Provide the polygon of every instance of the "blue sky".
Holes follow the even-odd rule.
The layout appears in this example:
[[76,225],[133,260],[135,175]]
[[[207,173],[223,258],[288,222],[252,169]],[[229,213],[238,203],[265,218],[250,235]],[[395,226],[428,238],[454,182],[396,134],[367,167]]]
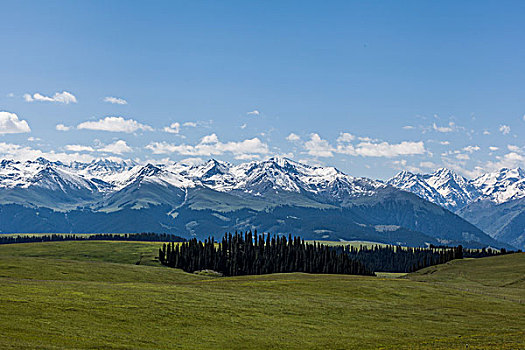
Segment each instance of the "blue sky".
[[0,29],[0,155],[5,158],[28,158],[40,155],[66,161],[111,156],[125,159],[191,161],[213,158],[236,162],[282,155],[313,164],[333,165],[351,175],[386,179],[401,169],[426,172],[445,165],[469,177],[501,167],[525,166],[525,20],[525,3],[521,1],[412,1],[312,2],[302,1],[248,2],[244,1],[68,2],[19,2],[3,2]]

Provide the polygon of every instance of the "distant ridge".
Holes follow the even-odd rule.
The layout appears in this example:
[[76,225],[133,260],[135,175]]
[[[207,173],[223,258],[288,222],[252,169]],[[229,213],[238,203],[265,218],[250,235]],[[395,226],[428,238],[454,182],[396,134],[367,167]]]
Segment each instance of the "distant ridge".
[[525,171],[520,168],[503,168],[497,171],[484,174],[472,180],[467,179],[446,168],[442,168],[431,174],[416,174],[405,171],[399,173],[391,179],[387,183],[395,187],[415,194],[424,199],[455,212],[488,233],[493,237],[521,248],[525,248]]
[[152,231],[169,232],[185,236],[205,237],[210,234],[222,235],[225,231],[255,229],[277,233],[295,233],[309,239],[352,240],[360,239],[387,243],[413,245],[438,244],[463,244],[467,246],[507,246],[489,237],[474,226],[452,213],[416,196],[408,194],[380,181],[350,176],[333,167],[314,167],[279,156],[263,161],[255,161],[234,165],[213,159],[199,165],[188,165],[180,163],[150,164],[143,165],[130,161],[99,160],[88,163],[77,162],[70,164],[49,161],[41,158],[31,161],[2,160],[0,167],[0,231],[5,232],[128,232]]

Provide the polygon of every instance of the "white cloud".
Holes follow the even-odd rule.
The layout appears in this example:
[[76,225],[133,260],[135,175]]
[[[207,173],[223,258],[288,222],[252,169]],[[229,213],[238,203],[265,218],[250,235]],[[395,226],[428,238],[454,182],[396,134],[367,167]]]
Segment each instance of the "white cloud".
[[521,167],[525,166],[525,156],[515,152],[511,152],[504,155],[503,157],[499,156],[496,157],[497,161],[489,161],[485,166],[485,171],[491,171],[498,170],[502,168],[512,168]]
[[97,151],[100,152],[117,154],[122,155],[120,154],[132,152],[133,149],[127,145],[127,143],[123,140],[118,140],[113,143],[107,145],[103,145],[96,149],[90,146],[74,144],[66,145],[65,148],[67,151],[78,152],[93,152]]
[[109,153],[120,154],[132,152],[133,149],[129,146],[127,144],[124,140],[119,140],[111,144],[109,144],[97,150],[100,152],[105,152]]
[[408,125],[401,127],[406,130],[411,130],[415,128],[415,127],[411,125]]
[[152,154],[165,154],[174,153],[178,151],[180,147],[171,143],[168,143],[164,141],[160,142],[152,142],[144,148],[148,149],[154,153]]
[[349,155],[356,156],[358,155],[355,148],[352,144],[346,143],[348,144],[339,144],[337,145],[337,149],[335,150],[337,153]]
[[465,162],[464,160],[450,160],[444,159],[444,166],[459,173],[460,174],[469,178],[475,178],[481,175],[486,172],[484,168],[480,166],[475,166],[474,169],[470,170],[465,168],[464,166]]
[[249,160],[260,159],[260,155],[254,154],[240,154],[235,156],[235,159],[240,160]]
[[103,99],[104,102],[107,102],[112,104],[125,105],[128,103],[125,99],[114,97],[108,96]]
[[92,147],[88,146],[73,144],[71,145],[66,145],[65,148],[66,150],[76,152],[93,152],[94,150]]
[[14,93],[8,93],[6,96],[9,98],[13,98],[14,97]]
[[29,136],[27,140],[31,142],[40,141],[42,140],[39,138],[33,137],[31,136],[30,138]]
[[508,125],[500,125],[499,130],[502,134],[506,135],[510,133],[511,129]]
[[83,153],[67,153],[61,152],[57,153],[53,151],[47,152],[41,150],[28,147],[24,147],[16,144],[0,143],[0,157],[5,159],[26,160],[33,160],[39,157],[43,157],[51,161],[60,161],[66,163],[76,161],[85,162],[89,162],[95,159],[93,156]]
[[76,129],[83,129],[104,131],[113,132],[120,132],[131,133],[140,130],[149,131],[153,131],[153,128],[151,126],[142,124],[132,119],[125,119],[122,117],[107,117],[96,121],[92,121],[84,122],[78,125]]
[[182,125],[185,127],[197,127],[197,123],[195,122],[186,122]]
[[293,133],[290,133],[286,138],[286,140],[291,141],[289,142],[299,141],[300,139],[300,138],[297,134]]
[[479,146],[474,146],[470,145],[468,146],[463,148],[463,150],[469,153],[472,153],[481,149],[480,148]]
[[174,134],[178,134],[180,131],[180,123],[176,122],[174,123],[173,123],[169,126],[164,127],[163,130],[165,132]]
[[449,122],[449,125],[447,126],[437,126],[434,122],[432,128],[436,131],[443,133],[446,133],[454,131],[455,126],[454,122]]
[[203,164],[204,162],[205,161],[201,158],[195,157],[190,157],[180,160],[179,163],[180,163],[188,165],[194,165],[192,166]]
[[404,141],[398,144],[390,144],[387,142],[376,143],[368,142],[363,142],[359,143],[355,149],[356,154],[361,156],[370,157],[394,157],[404,155],[414,155],[423,154],[426,152],[424,144],[422,141],[416,142]]
[[144,147],[149,150],[150,150],[155,154],[168,154],[177,152],[179,150],[180,146],[179,146],[162,141],[163,142],[152,142],[146,146]]
[[215,144],[219,142],[218,136],[214,133],[214,134],[204,136],[201,140],[201,144]]
[[77,103],[76,97],[72,94],[66,91],[62,91],[64,92],[59,92],[55,93],[52,97],[46,96],[39,93],[36,93],[32,95],[28,94],[24,94],[23,97],[26,102],[32,102],[36,101],[45,102],[55,102],[67,104],[72,103]]
[[176,153],[189,156],[207,156],[220,155],[227,152],[239,156],[246,154],[265,154],[269,153],[268,145],[264,143],[258,138],[247,139],[239,142],[228,142],[224,143],[219,140],[216,134],[211,134],[203,137],[197,145],[188,145],[184,144],[178,145],[171,144],[164,142],[153,142],[145,147],[150,150],[155,154],[163,154]]
[[499,150],[499,147],[493,146],[489,146],[489,148],[491,151],[495,151]]
[[246,115],[252,115],[256,116],[260,115],[260,112],[258,110],[254,110],[246,113],[248,114]]
[[448,145],[451,143],[448,141],[441,141],[440,144],[443,145]]
[[420,168],[413,166],[409,165],[405,159],[401,159],[403,160],[397,160],[392,162],[395,168],[405,170],[407,170],[414,173],[418,173],[421,172]]
[[245,123],[239,127],[242,129],[245,129],[247,126],[247,124]]
[[331,146],[327,140],[323,140],[317,133],[312,133],[309,141],[305,142],[305,148],[308,152],[308,154],[313,156],[320,157],[332,157],[335,149]]
[[355,138],[355,136],[349,133],[343,132],[345,133],[341,133],[339,137],[337,138],[337,142],[350,142],[354,140]]
[[68,131],[72,128],[63,124],[58,124],[55,126],[56,130],[61,131]]
[[[367,141],[361,142],[355,146],[349,143],[344,144],[339,143],[336,148],[332,147],[328,141],[321,139],[319,135],[315,133],[313,133],[310,140],[305,143],[305,148],[308,152],[309,155],[320,157],[332,157],[334,152],[336,153],[354,156],[373,157],[395,157],[403,155],[411,155],[424,154],[426,151],[423,142],[416,142],[404,141],[398,144],[391,144],[387,142],[379,142],[369,138],[358,138]],[[349,136],[343,136],[343,139],[349,139]]]
[[483,133],[483,135],[490,135],[491,134],[488,130],[484,130]]
[[32,132],[28,124],[25,120],[19,120],[17,114],[4,111],[0,111],[0,135],[6,134],[25,133]]
[[437,165],[435,163],[428,161],[424,161],[419,163],[419,166],[424,168],[433,169],[437,168]]
[[456,155],[456,158],[460,160],[469,160],[470,158],[468,154],[462,154],[460,153]]
[[514,145],[507,145],[508,150],[512,152],[516,152],[521,153],[522,151],[523,150],[519,147]]

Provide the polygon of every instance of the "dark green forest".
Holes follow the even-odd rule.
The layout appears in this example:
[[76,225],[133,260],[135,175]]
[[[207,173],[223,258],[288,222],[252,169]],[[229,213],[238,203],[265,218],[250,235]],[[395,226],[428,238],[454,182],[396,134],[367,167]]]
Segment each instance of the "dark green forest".
[[0,244],[28,243],[35,242],[67,241],[93,241],[97,240],[120,241],[138,241],[161,242],[183,242],[187,240],[179,236],[164,233],[162,234],[150,232],[143,232],[145,233],[125,234],[91,234],[87,235],[69,234],[30,235],[0,235]]
[[489,249],[476,250],[465,249],[461,246],[453,247],[443,247],[415,248],[396,246],[381,246],[377,245],[370,247],[362,246],[358,248],[351,246],[329,246],[317,242],[309,243],[298,237],[287,236],[261,235],[250,231],[243,233],[227,234],[217,243],[212,236],[203,242],[194,238],[181,244],[168,243],[159,249],[159,259],[162,264],[189,272],[204,270],[213,270],[229,276],[294,272],[329,274],[341,274],[372,275],[376,272],[411,272],[427,267],[466,257],[484,257],[508,253],[504,248],[500,251]]
[[417,248],[397,246],[382,246],[378,245],[357,247],[349,245],[327,245],[320,242],[307,242],[299,237],[265,234],[260,235],[247,230],[245,233],[225,234],[220,242],[216,242],[213,236],[201,242],[195,238],[188,241],[182,237],[173,234],[147,232],[132,234],[93,234],[89,235],[69,234],[29,235],[0,235],[0,244],[61,241],[90,241],[97,240],[166,242],[159,250],[158,260],[164,265],[181,269],[189,273],[202,270],[212,270],[227,276],[250,275],[295,272],[326,274],[339,274],[372,275],[376,272],[412,272],[426,267],[445,263],[454,259],[469,258],[477,258],[512,253],[504,249],[496,250],[490,248],[476,249],[466,249],[461,246],[453,247],[431,245],[427,248]]
[[209,269],[219,272],[227,276],[250,275],[295,272],[330,274],[374,275],[373,271],[357,260],[351,259],[349,255],[318,243],[306,243],[298,237],[285,236],[259,235],[246,232],[225,235],[217,247],[214,238],[207,239],[203,242],[193,239],[181,244],[165,244],[159,251],[159,259],[162,264],[189,272]]

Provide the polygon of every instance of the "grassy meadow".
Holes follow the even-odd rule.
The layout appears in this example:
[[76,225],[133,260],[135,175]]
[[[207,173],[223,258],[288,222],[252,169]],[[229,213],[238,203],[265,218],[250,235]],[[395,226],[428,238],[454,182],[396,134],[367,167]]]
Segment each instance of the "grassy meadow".
[[161,266],[154,258],[161,243],[89,241],[0,245],[0,349],[197,349],[220,348],[259,349],[289,348],[298,349],[312,348],[349,349],[377,348],[466,349],[514,349],[525,348],[525,253],[479,259],[466,259],[428,268],[411,274],[380,274],[376,277],[333,275],[283,274],[236,277],[219,277],[191,274]]

